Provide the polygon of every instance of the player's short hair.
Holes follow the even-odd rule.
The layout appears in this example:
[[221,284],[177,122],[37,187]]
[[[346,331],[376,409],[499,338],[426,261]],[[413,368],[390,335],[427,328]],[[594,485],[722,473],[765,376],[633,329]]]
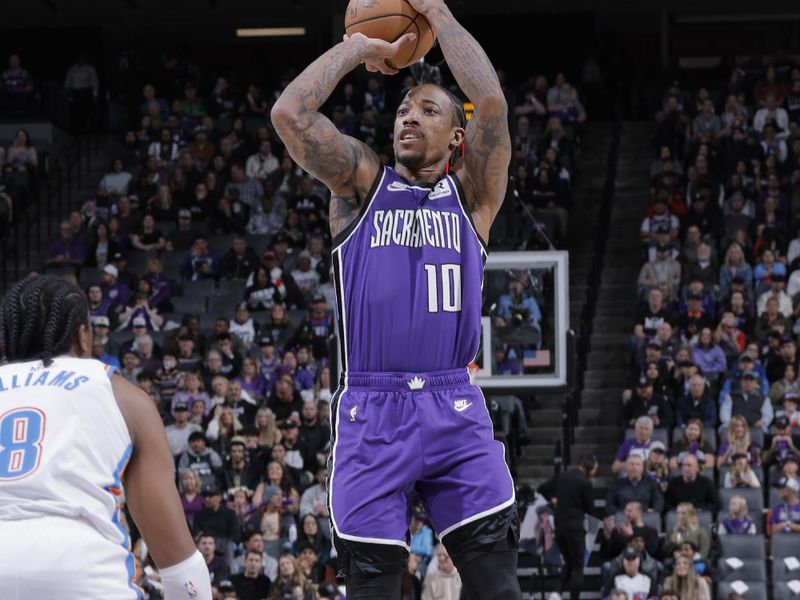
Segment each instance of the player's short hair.
[[53,357],[68,353],[72,348],[78,328],[82,325],[89,326],[89,309],[87,297],[79,287],[63,279],[46,275],[34,275],[26,278],[16,284],[8,291],[0,304],[0,356],[10,362],[41,359],[45,366],[50,366]]
[[[415,86],[412,90],[423,85],[430,85],[436,87],[446,94],[450,101],[452,110],[451,117],[451,123],[453,127],[458,127],[465,128],[467,123],[465,110],[461,99],[453,93],[447,89],[434,83],[427,82]],[[410,93],[411,89],[406,93],[406,97]]]

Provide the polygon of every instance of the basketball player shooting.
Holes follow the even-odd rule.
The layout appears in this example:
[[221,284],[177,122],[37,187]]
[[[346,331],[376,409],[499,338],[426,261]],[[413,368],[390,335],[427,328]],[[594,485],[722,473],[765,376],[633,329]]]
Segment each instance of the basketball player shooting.
[[144,597],[135,580],[134,558],[129,545],[130,538],[120,519],[119,498],[124,489],[127,505],[159,570],[166,600],[212,600],[209,573],[202,555],[194,547],[174,482],[172,459],[159,413],[147,394],[91,355],[92,342],[87,295],[76,286],[52,276],[31,276],[13,286],[0,303],[0,396],[0,600],[131,600]]
[[[470,383],[467,366],[477,354],[481,331],[482,279],[489,230],[505,195],[511,150],[505,100],[493,67],[479,44],[455,19],[442,0],[408,0],[430,22],[457,83],[476,108],[468,125],[460,101],[446,90],[430,84],[416,86],[402,99],[394,123],[395,167],[383,167],[373,149],[341,132],[318,111],[343,77],[363,62],[370,69],[393,75],[392,58],[413,37],[405,35],[392,44],[355,33],[319,57],[286,88],[272,110],[272,121],[294,160],[331,189],[330,213],[342,373],[341,383],[331,402],[333,447],[329,462],[329,505],[334,539],[349,599],[399,599],[402,566],[407,558],[412,495],[417,492],[462,578],[466,598],[476,600],[521,598],[516,572],[518,525],[513,487],[501,444],[494,440],[492,426],[481,391]],[[463,143],[464,160],[452,161]]]

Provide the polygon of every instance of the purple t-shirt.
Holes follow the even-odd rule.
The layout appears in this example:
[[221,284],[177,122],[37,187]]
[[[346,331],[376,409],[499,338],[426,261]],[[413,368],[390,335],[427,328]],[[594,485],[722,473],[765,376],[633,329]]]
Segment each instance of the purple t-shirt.
[[621,461],[625,461],[631,453],[631,451],[636,450],[640,452],[643,458],[646,459],[649,453],[649,450],[652,440],[642,443],[638,442],[634,437],[633,439],[625,440],[620,446],[615,456],[615,460]]
[[795,524],[800,524],[800,502],[793,505],[781,504],[774,508],[771,515],[770,522],[773,526],[788,521]]

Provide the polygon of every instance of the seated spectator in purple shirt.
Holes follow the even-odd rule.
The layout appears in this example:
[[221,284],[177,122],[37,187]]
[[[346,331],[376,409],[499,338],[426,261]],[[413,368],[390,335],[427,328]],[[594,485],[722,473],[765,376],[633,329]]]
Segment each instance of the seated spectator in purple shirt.
[[127,285],[118,281],[118,269],[113,265],[109,264],[104,267],[102,276],[103,280],[102,290],[104,297],[108,299],[112,307],[112,311],[117,315],[123,311],[127,305],[130,295],[130,291]]
[[153,256],[147,259],[146,267],[147,271],[143,278],[144,280],[148,281],[151,287],[151,294],[149,298],[149,304],[160,311],[167,312],[172,308],[170,302],[174,281],[163,273],[161,262],[157,257]]
[[500,375],[519,375],[521,372],[521,368],[518,360],[509,356],[508,348],[506,344],[502,343],[495,343],[495,359],[496,363],[495,370],[495,374]]
[[194,516],[205,507],[204,499],[200,492],[201,488],[200,479],[195,470],[189,466],[180,472],[180,477],[178,483],[178,489],[183,509],[188,522],[192,525]]
[[633,439],[625,440],[620,446],[615,456],[615,459],[612,465],[612,472],[617,475],[623,470],[627,458],[631,452],[636,452],[641,453],[642,457],[646,460],[652,440],[654,425],[652,419],[646,416],[642,416],[637,419],[635,423],[635,436]]
[[86,257],[86,248],[75,235],[73,226],[67,221],[61,221],[60,228],[61,237],[50,242],[45,263],[47,267],[56,268],[62,268],[66,267],[77,268],[84,264]]
[[184,375],[185,387],[174,394],[171,405],[171,412],[174,412],[176,404],[180,402],[186,403],[191,408],[195,402],[202,402],[205,407],[204,412],[207,416],[211,409],[211,401],[208,395],[203,388],[202,378],[195,371],[189,371]]
[[694,361],[703,373],[724,373],[727,369],[727,362],[725,354],[721,347],[714,342],[713,335],[710,328],[706,327],[701,330],[697,343],[692,345],[692,356]]
[[91,284],[87,290],[87,295],[91,317],[104,316],[109,318],[113,315],[116,320],[116,314],[112,310],[112,303],[106,298],[102,288],[99,284]]
[[773,534],[778,533],[800,533],[800,499],[798,496],[800,493],[800,484],[794,479],[783,477],[776,482],[775,486],[778,490],[778,495],[782,502],[780,505],[772,508],[769,523],[771,524]]
[[245,358],[242,363],[242,370],[241,375],[235,379],[240,382],[242,389],[248,392],[252,397],[258,401],[267,396],[269,391],[268,386],[268,381],[261,375],[258,362],[252,358]]
[[729,517],[721,518],[717,530],[717,535],[742,534],[756,535],[757,531],[755,523],[750,519],[747,501],[742,497],[737,495],[730,498],[729,503]]

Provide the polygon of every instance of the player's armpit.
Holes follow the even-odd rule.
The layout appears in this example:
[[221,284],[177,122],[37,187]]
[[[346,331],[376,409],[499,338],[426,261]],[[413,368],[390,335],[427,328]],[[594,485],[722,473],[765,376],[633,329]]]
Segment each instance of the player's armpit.
[[162,568],[180,563],[196,552],[188,527],[175,484],[173,469],[173,461],[162,422],[153,402],[145,392],[116,373],[111,382],[115,398],[128,427],[133,443],[133,451],[124,476],[125,493],[128,507],[157,565]]

